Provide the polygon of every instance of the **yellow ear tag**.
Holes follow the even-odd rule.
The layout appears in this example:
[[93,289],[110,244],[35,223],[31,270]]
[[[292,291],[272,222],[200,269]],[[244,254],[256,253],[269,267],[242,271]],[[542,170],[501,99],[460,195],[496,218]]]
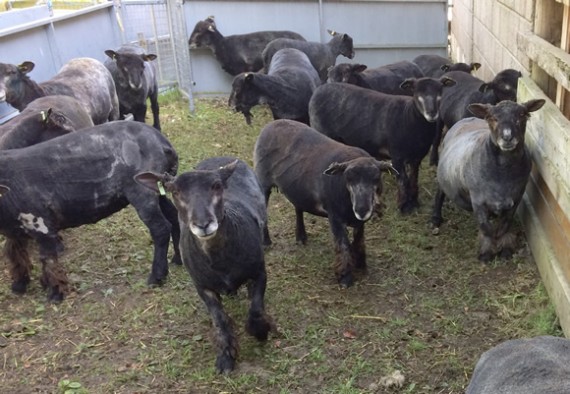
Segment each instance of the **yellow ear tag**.
[[47,119],[47,116],[45,111],[41,111],[40,113],[42,118],[42,120],[44,123]]
[[163,185],[161,181],[158,181],[157,184],[159,192],[159,193],[161,196],[165,196],[166,194],[166,192]]

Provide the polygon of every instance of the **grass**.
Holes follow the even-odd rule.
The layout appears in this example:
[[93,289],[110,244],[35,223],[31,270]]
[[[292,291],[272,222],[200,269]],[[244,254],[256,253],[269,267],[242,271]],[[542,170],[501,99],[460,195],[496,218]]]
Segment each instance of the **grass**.
[[[336,283],[332,267],[333,254],[327,219],[305,216],[309,243],[305,246],[295,245],[293,208],[279,192],[271,195],[268,210],[272,247],[265,252],[268,275],[266,306],[279,328],[264,345],[245,334],[244,323],[248,303],[244,290],[237,297],[223,300],[227,311],[234,318],[241,348],[236,371],[228,376],[217,375],[214,366],[215,354],[210,319],[183,267],[172,267],[167,283],[161,288],[148,288],[145,283],[150,267],[152,245],[147,230],[130,207],[96,224],[62,232],[66,246],[63,260],[75,289],[60,305],[49,304],[38,282],[36,265],[28,294],[21,296],[12,295],[7,271],[0,277],[0,377],[4,392],[95,393],[382,393],[463,393],[474,365],[483,351],[508,338],[542,335],[562,335],[555,315],[526,246],[522,229],[517,225],[520,249],[512,261],[481,265],[476,258],[477,239],[475,222],[469,214],[446,204],[444,211],[446,221],[439,236],[432,235],[428,222],[434,189],[434,169],[424,165],[420,172],[422,208],[405,218],[395,210],[396,181],[386,177],[384,217],[372,219],[366,226],[368,274],[359,274],[353,287],[342,291]],[[229,110],[224,99],[196,100],[196,113],[188,114],[188,105],[175,91],[160,96],[163,130],[180,155],[180,172],[187,171],[204,158],[219,155],[236,155],[250,164],[257,134],[271,116],[265,108],[254,108],[253,126],[247,126],[242,116]],[[400,371],[406,379],[401,387],[383,388],[383,378]]]

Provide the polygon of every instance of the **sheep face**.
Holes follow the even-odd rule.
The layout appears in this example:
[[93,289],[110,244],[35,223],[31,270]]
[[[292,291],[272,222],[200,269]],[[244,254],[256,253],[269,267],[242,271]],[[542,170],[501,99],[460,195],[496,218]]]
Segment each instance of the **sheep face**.
[[172,193],[173,200],[179,212],[179,218],[183,226],[186,226],[194,235],[200,239],[205,240],[215,236],[219,226],[224,217],[224,201],[223,197],[224,191],[228,177],[232,174],[235,169],[237,162],[234,162],[223,167],[216,171],[204,171],[200,170],[184,173],[174,179],[174,181],[165,183],[165,188]]
[[325,170],[324,174],[329,175],[341,175],[349,193],[353,212],[357,219],[364,222],[370,219],[375,209],[380,203],[380,197],[382,193],[382,184],[381,171],[385,171],[392,168],[390,164],[378,161],[369,157],[363,157],[340,163],[333,163]]
[[26,74],[33,70],[34,66],[34,63],[27,61],[17,66],[12,64],[0,63],[0,102],[6,101],[10,101],[10,93],[16,90],[16,85],[20,84],[22,79],[26,78]]
[[251,114],[250,109],[260,103],[261,93],[257,90],[254,79],[257,77],[254,73],[243,73],[235,77],[232,83],[232,90],[229,98],[228,105],[234,108],[236,112],[241,112],[246,119],[247,124],[251,124]]
[[120,54],[111,50],[104,51],[112,60],[116,62],[117,69],[121,76],[121,82],[125,81],[127,86],[134,90],[140,90],[143,86],[145,67],[145,61],[151,61],[157,58],[155,54],[147,54],[141,55],[137,54],[125,53]]
[[213,44],[213,39],[214,33],[218,33],[214,22],[212,18],[208,18],[203,21],[197,22],[194,29],[191,34],[188,42],[191,49],[198,48],[207,47],[211,47]]
[[518,104],[512,101],[502,101],[494,106],[487,104],[472,104],[468,108],[474,115],[484,118],[488,123],[491,134],[491,141],[501,150],[506,152],[515,150],[519,146],[524,146],[524,140],[527,120],[531,112],[538,110],[544,105],[545,100],[540,99],[538,100],[531,100],[522,104]]
[[367,67],[366,65],[356,64],[343,63],[331,67],[328,71],[328,78],[327,82],[341,82],[353,84],[356,84],[357,82],[355,75],[363,72]]
[[447,77],[443,77],[440,79],[429,78],[407,79],[399,86],[405,90],[411,90],[413,94],[414,103],[417,109],[428,122],[435,122],[439,116],[439,111],[443,88],[457,84],[453,79]]

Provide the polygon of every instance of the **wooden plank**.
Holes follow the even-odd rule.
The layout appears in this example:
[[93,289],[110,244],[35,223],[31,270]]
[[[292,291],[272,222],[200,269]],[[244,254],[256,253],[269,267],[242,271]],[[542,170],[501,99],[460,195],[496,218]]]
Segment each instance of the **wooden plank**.
[[526,193],[528,200],[532,203],[534,212],[552,249],[553,254],[560,263],[560,269],[564,273],[566,280],[570,281],[570,219],[562,212],[560,208],[539,172],[534,168],[529,182],[526,189]]
[[540,67],[550,75],[565,88],[570,90],[570,54],[555,46],[531,32],[521,31],[517,33],[517,47],[522,52]]
[[570,6],[570,0],[555,0],[558,2],[563,4],[567,6]]
[[[568,5],[564,5],[561,40],[561,49],[568,53],[570,47],[570,8]],[[556,103],[566,117],[570,117],[570,101],[568,98],[569,92],[562,85],[558,84],[557,89],[556,99]]]
[[564,216],[570,218],[570,121],[563,116],[551,100],[547,98],[537,85],[528,77],[524,77],[519,80],[518,97],[519,102],[541,98],[546,100],[546,104],[538,111],[533,113],[528,122],[527,128],[526,141],[536,166]]
[[550,244],[542,226],[536,215],[531,201],[525,195],[519,209],[519,213],[525,228],[526,238],[542,278],[542,280],[554,306],[562,328],[566,337],[570,337],[570,285],[563,272],[560,264],[552,250]]

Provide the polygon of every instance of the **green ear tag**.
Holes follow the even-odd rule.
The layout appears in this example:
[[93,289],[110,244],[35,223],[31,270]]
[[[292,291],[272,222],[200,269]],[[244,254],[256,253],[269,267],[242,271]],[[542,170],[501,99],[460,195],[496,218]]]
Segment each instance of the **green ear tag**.
[[166,192],[163,185],[161,181],[158,181],[157,184],[159,192],[159,193],[161,196],[165,196],[166,194]]

